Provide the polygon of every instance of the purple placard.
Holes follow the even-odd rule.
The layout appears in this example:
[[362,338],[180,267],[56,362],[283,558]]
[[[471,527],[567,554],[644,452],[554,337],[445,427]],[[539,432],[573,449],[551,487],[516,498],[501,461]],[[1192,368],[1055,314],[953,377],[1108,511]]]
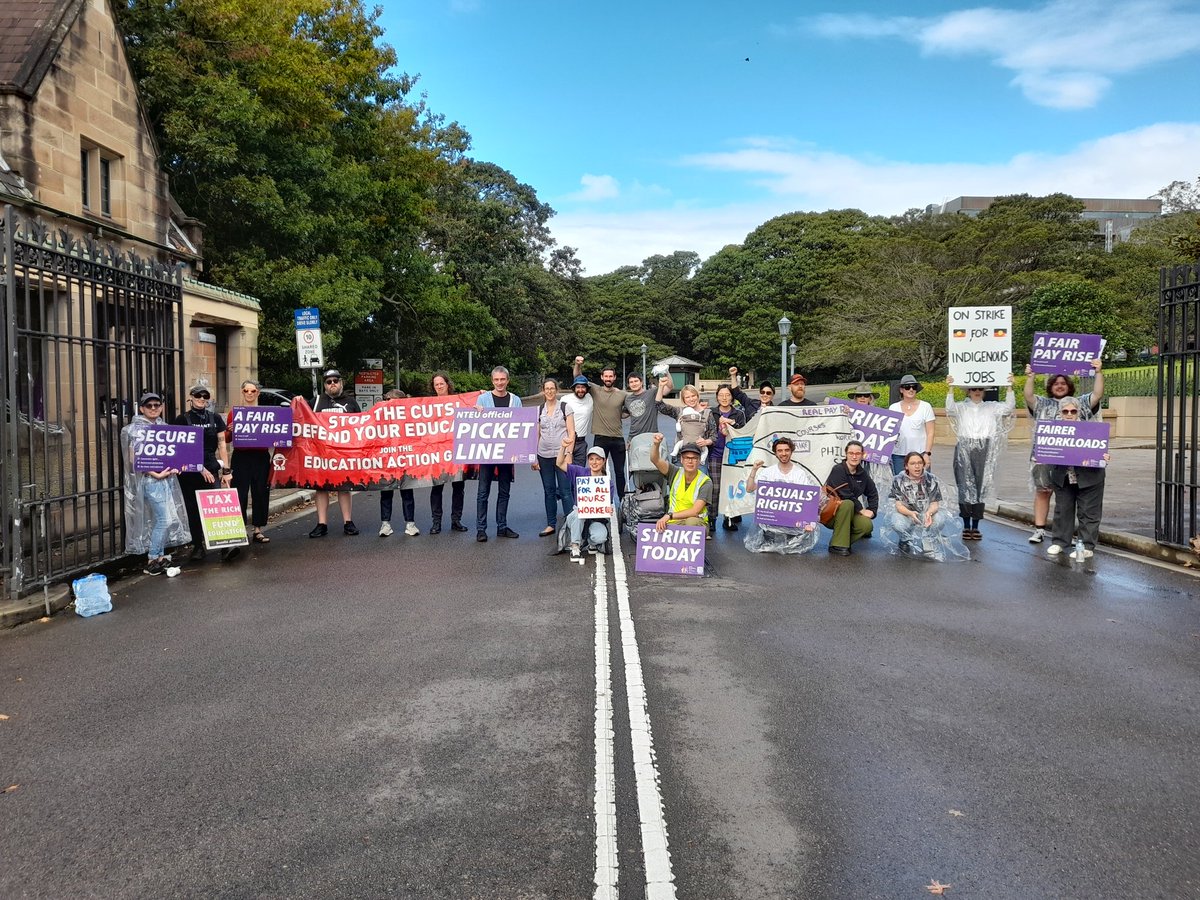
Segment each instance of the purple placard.
[[703,526],[670,525],[660,533],[652,522],[637,525],[637,539],[635,571],[650,574],[683,575],[700,576],[704,574],[704,557],[707,529]]
[[1035,374],[1089,375],[1093,373],[1090,361],[1101,356],[1103,348],[1103,339],[1100,335],[1038,332],[1034,335],[1030,366]]
[[905,416],[901,412],[834,398],[827,398],[827,405],[841,405],[845,408],[853,433],[853,438],[863,444],[867,462],[890,464],[892,452],[899,435],[899,430]]
[[540,410],[536,407],[522,408],[460,408],[456,411],[454,423],[454,463],[489,463],[510,464],[533,463],[537,458],[537,419]]
[[799,528],[818,522],[819,517],[819,502],[821,491],[820,486],[778,482],[757,482],[754,521],[760,526]]
[[199,472],[203,467],[203,428],[199,426],[154,425],[139,425],[134,433],[131,449],[134,456],[134,472],[158,472],[168,468],[174,468],[184,472]]
[[288,447],[292,447],[292,437],[293,415],[290,407],[272,406],[240,406],[232,408],[229,425],[233,433],[233,448],[238,449]]
[[1033,437],[1034,459],[1037,463],[1095,468],[1102,468],[1107,466],[1103,456],[1108,450],[1110,423],[1091,421],[1040,420],[1035,423]]

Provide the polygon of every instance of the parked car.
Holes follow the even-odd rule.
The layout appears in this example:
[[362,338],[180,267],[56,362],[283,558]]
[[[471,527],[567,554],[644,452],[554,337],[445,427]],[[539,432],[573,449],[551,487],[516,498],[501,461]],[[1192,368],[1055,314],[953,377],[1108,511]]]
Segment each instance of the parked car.
[[295,392],[283,389],[269,388],[260,388],[259,399],[259,405],[276,406],[290,406],[292,398],[296,396]]

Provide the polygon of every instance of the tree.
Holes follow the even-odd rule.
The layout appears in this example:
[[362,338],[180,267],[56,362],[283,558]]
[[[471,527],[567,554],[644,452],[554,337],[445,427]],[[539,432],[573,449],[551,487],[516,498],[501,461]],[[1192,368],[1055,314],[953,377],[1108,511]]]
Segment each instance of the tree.
[[1033,335],[1037,332],[1058,332],[1099,334],[1107,339],[1106,351],[1135,350],[1139,344],[1126,332],[1119,310],[1120,300],[1100,286],[1079,276],[1071,275],[1037,288],[1026,300],[1014,324],[1013,337],[1014,358],[1018,361],[1028,360],[1031,354]]
[[1198,176],[1194,184],[1179,180],[1175,180],[1151,196],[1162,199],[1163,203],[1162,211],[1164,215],[1181,212],[1191,212],[1200,211],[1200,176]]

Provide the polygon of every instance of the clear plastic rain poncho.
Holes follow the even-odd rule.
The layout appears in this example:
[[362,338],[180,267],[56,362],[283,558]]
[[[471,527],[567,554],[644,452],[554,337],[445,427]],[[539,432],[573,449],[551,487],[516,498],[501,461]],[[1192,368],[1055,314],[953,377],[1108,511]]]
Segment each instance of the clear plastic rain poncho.
[[[962,540],[963,522],[958,516],[956,492],[949,486],[944,487],[933,473],[926,472],[918,479],[914,479],[907,473],[903,472],[893,478],[887,498],[881,501],[879,519],[881,540],[890,553],[940,561],[970,560],[970,554]],[[918,522],[898,511],[897,502],[901,503],[909,510],[917,514]],[[925,526],[926,514],[936,504],[931,523]]]
[[[772,526],[760,527],[755,523],[749,530],[744,540],[744,545],[748,551],[760,553],[801,554],[811,551],[818,542],[818,528],[815,524],[810,528],[792,528]],[[784,482],[809,485],[819,485],[819,481],[802,465],[794,462],[786,476],[782,475],[777,464],[761,468],[755,477],[756,484],[763,482]]]
[[994,494],[994,476],[997,464],[1007,445],[1007,437],[1014,424],[1015,398],[1013,387],[1009,384],[1004,401],[955,401],[953,386],[947,391],[945,408],[948,420],[957,437],[953,460],[955,479],[961,504],[981,504]]
[[[149,552],[151,532],[154,525],[152,509],[145,496],[146,486],[153,476],[133,471],[134,445],[139,442],[138,435],[140,430],[151,425],[151,421],[139,414],[121,432],[122,453],[125,462],[124,507],[126,540],[125,551],[130,554],[144,554]],[[166,505],[168,522],[164,546],[169,547],[188,543],[192,540],[182,493],[177,477],[164,479],[169,491],[169,500]]]

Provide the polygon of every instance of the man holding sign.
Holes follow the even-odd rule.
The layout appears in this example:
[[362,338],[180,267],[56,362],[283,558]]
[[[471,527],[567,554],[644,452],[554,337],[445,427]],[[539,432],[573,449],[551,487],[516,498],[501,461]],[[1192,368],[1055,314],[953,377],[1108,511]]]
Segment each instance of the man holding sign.
[[[519,534],[507,526],[507,513],[515,467],[511,464],[482,463],[480,467],[477,488],[477,542],[486,542],[489,498],[492,481],[497,482],[496,524],[498,537],[516,539]],[[493,390],[479,395],[476,408],[485,409],[510,408],[522,408],[521,398],[508,392],[509,372],[504,366],[496,366],[492,372]]]
[[[759,529],[746,537],[745,547],[753,552],[773,552],[802,553],[811,550],[817,543],[816,524],[819,514],[820,485],[807,469],[791,460],[796,446],[791,438],[781,435],[773,441],[772,446],[777,462],[768,466],[761,459],[754,463],[746,482],[746,492],[756,494],[755,522]],[[789,524],[769,524],[768,520],[777,521],[774,507],[795,507],[804,514],[796,515]]]
[[565,518],[569,536],[571,560],[581,560],[581,544],[586,530],[590,550],[595,553],[606,545],[609,535],[609,524],[613,514],[613,501],[611,480],[605,471],[607,455],[603,448],[594,446],[587,450],[586,468],[572,464],[574,439],[566,435],[562,440],[556,463],[558,468],[565,473],[575,495],[575,505]]
[[661,532],[670,524],[707,526],[712,497],[712,481],[700,468],[701,450],[695,443],[686,443],[679,450],[680,466],[672,465],[660,456],[660,449],[664,436],[657,432],[653,438],[650,461],[666,479],[669,489],[666,512],[656,523],[656,530]]

